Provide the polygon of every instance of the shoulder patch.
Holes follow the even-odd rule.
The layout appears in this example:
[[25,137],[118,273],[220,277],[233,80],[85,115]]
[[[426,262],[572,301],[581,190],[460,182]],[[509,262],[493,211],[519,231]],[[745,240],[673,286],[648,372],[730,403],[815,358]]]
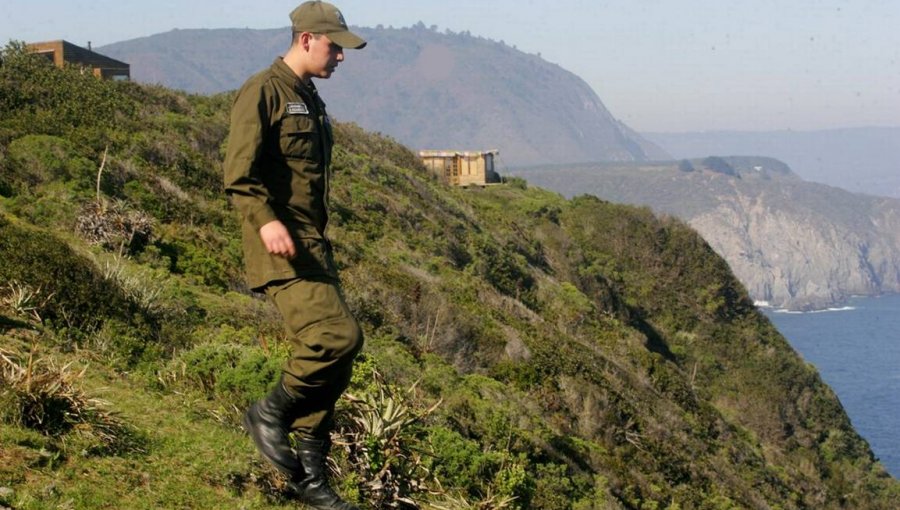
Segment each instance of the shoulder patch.
[[307,105],[303,102],[289,102],[286,106],[286,112],[291,115],[299,115],[301,114],[306,115],[310,114]]

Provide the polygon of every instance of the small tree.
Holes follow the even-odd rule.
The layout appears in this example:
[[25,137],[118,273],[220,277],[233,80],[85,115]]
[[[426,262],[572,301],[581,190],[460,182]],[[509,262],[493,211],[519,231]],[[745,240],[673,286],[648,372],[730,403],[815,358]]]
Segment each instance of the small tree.
[[678,169],[683,172],[693,172],[695,169],[692,163],[687,159],[682,159],[679,164]]
[[703,165],[714,172],[732,176],[736,176],[737,174],[733,167],[723,158],[714,156],[710,156],[703,160]]

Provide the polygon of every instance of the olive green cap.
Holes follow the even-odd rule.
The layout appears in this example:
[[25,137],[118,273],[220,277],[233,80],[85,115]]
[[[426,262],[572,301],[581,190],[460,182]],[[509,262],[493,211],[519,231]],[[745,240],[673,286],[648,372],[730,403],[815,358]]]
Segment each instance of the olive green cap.
[[349,31],[348,27],[339,9],[330,3],[319,1],[308,1],[301,4],[291,12],[292,30],[296,32],[306,32],[325,35],[334,43],[344,48],[357,49],[363,48],[367,43],[364,39]]

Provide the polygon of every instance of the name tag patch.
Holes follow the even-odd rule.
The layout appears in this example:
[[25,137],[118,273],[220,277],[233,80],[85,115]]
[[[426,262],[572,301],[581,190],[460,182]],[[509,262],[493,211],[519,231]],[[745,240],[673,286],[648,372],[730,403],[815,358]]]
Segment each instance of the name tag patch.
[[302,102],[289,102],[286,106],[286,112],[291,115],[297,115],[301,114],[306,115],[310,113],[306,104]]

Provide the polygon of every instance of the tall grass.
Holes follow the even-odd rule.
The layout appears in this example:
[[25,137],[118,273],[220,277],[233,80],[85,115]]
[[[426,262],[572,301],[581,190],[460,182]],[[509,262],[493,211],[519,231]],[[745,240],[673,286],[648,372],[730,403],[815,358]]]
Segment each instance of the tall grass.
[[76,368],[72,362],[60,364],[51,356],[42,355],[35,346],[26,353],[0,348],[0,420],[12,424],[31,429],[59,440],[64,447],[73,438],[90,453],[113,453],[142,450],[141,440],[136,433],[109,410],[109,403],[85,394],[79,385],[89,367]]

